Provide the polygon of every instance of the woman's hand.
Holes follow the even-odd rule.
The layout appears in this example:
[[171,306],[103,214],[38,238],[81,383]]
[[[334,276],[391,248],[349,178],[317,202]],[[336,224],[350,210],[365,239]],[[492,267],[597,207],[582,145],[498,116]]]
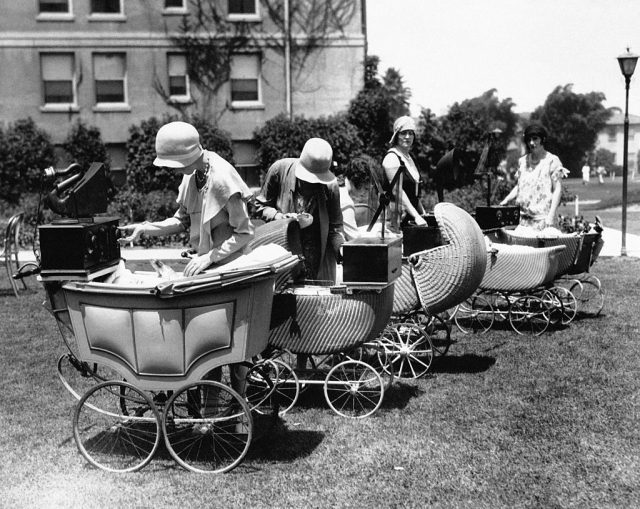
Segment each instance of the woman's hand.
[[311,214],[307,213],[301,213],[297,215],[297,221],[299,222],[301,230],[302,229],[306,228],[309,226],[313,223],[313,217]]
[[134,242],[140,238],[141,234],[145,232],[145,223],[141,223],[139,224],[134,224],[119,226],[118,229],[127,236],[122,236],[116,240],[122,245],[125,245],[129,243]]
[[427,225],[427,223],[426,219],[419,215],[414,218],[414,221],[417,226],[422,226]]
[[202,272],[207,268],[213,263],[211,259],[211,253],[207,253],[205,254],[192,257],[184,269],[183,274],[186,277],[193,276],[198,274]]

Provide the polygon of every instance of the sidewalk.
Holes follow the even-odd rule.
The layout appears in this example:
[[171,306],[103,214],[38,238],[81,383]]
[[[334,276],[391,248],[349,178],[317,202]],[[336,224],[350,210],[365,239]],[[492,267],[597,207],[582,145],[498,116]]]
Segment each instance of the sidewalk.
[[[121,255],[123,259],[132,261],[137,260],[148,260],[152,259],[171,260],[181,260],[181,254],[185,248],[153,248],[147,249],[139,247],[127,247],[121,249]],[[603,232],[604,245],[599,256],[620,256],[621,246],[621,231],[609,228],[605,228]],[[627,256],[634,257],[640,257],[640,235],[627,234],[626,241]],[[32,251],[21,251],[19,255],[19,259],[21,263],[36,261]]]

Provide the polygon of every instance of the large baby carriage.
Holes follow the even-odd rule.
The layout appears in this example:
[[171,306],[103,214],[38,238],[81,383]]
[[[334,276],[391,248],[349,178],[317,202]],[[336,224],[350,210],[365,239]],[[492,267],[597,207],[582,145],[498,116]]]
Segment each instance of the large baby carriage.
[[[249,403],[235,390],[209,375],[223,365],[243,362],[258,354],[266,347],[274,286],[277,277],[298,264],[298,257],[281,251],[273,258],[252,266],[220,269],[196,276],[151,284],[124,286],[93,281],[44,281],[50,307],[70,351],[58,361],[59,373],[64,384],[78,400],[73,417],[73,434],[79,449],[89,462],[102,469],[121,472],[137,470],[148,463],[158,448],[162,436],[167,450],[178,463],[189,470],[208,473],[228,471],[240,463],[248,450],[253,434],[253,420]],[[95,382],[81,394],[74,387],[69,374],[74,369]],[[246,378],[253,379],[260,373],[255,371]]]
[[[393,375],[387,377],[377,364],[371,365],[369,357],[364,355],[362,345],[375,339],[387,323],[391,313],[394,290],[394,282],[334,284],[317,281],[297,280],[293,282],[282,279],[275,294],[267,348],[263,356],[270,362],[265,371],[276,388],[267,403],[269,408],[275,401],[282,415],[294,406],[302,389],[313,386],[322,386],[327,403],[339,415],[356,418],[366,417],[376,411],[382,403],[385,388],[391,382]],[[295,253],[301,252],[298,222],[292,219],[283,219],[258,226],[252,246],[258,246],[264,243],[276,243]]]
[[462,332],[487,332],[496,321],[508,320],[513,330],[520,334],[528,333],[538,335],[543,333],[548,327],[551,320],[551,315],[557,302],[547,298],[538,291],[553,281],[557,273],[560,254],[566,249],[563,245],[543,248],[502,244],[493,244],[487,255],[486,270],[477,292],[455,309],[454,314],[455,323]]
[[471,216],[462,209],[450,203],[439,203],[434,208],[434,214],[442,240],[442,245],[414,253],[403,259],[402,272],[396,283],[392,321],[381,336],[379,342],[385,352],[389,362],[393,367],[397,377],[416,378],[425,374],[430,367],[433,354],[445,355],[451,343],[451,332],[449,323],[439,315],[463,302],[477,289],[485,272],[486,261],[485,244],[481,230]]
[[588,233],[565,233],[552,236],[539,236],[535,237],[519,235],[514,231],[507,229],[500,229],[492,232],[492,236],[497,242],[535,247],[549,247],[559,245],[565,246],[565,250],[559,254],[557,272],[553,282],[549,283],[547,288],[551,297],[556,300],[560,312],[552,314],[552,321],[560,320],[563,324],[567,324],[573,320],[578,310],[597,314],[601,311],[603,304],[603,294],[599,278],[589,273],[590,266],[594,263],[603,244],[600,232],[596,231]]

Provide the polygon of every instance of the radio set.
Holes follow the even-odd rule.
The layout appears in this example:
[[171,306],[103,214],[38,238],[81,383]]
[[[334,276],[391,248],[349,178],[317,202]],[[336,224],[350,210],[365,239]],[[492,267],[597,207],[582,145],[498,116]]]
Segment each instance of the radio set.
[[37,226],[40,242],[40,277],[44,280],[91,280],[115,270],[121,258],[120,248],[117,238],[118,218],[97,215],[106,213],[108,180],[102,163],[93,162],[85,173],[77,162],[63,170],[45,169],[45,178],[68,177],[54,186],[44,200],[45,206],[63,217],[53,220],[51,223]]

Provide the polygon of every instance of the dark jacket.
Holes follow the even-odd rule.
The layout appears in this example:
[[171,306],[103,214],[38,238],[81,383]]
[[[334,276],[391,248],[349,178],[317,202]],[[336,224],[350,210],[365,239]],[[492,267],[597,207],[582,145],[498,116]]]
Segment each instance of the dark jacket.
[[[321,263],[318,275],[318,279],[335,281],[336,273],[336,260],[340,260],[340,247],[344,241],[341,209],[338,184],[334,182],[320,187],[324,192],[317,194],[320,221]],[[295,165],[297,158],[286,158],[277,161],[269,168],[262,188],[256,199],[256,217],[266,222],[274,220],[277,213],[284,213],[295,212],[294,205],[294,193],[296,188]]]

